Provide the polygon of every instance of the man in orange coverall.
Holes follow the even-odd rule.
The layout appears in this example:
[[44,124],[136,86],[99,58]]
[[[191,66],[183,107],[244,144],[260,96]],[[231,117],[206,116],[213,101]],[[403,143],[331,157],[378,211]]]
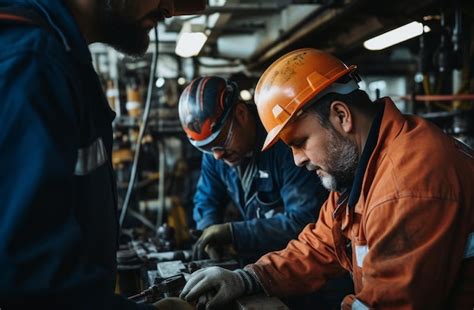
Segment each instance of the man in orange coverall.
[[291,241],[286,249],[263,256],[255,263],[233,272],[213,267],[194,272],[180,296],[191,301],[211,289],[216,293],[207,305],[212,306],[228,302],[236,297],[261,291],[274,296],[300,295],[318,290],[328,279],[340,275],[346,270],[351,272],[355,286],[355,295],[346,296],[342,304],[342,309],[474,309],[474,163],[472,151],[447,135],[430,123],[418,117],[402,115],[388,97],[371,103],[365,92],[358,89],[355,66],[348,67],[332,55],[315,49],[301,49],[285,55],[268,68],[257,85],[255,99],[260,117],[268,133],[263,149],[267,149],[280,138],[291,147],[296,164],[315,171],[331,193],[321,211],[317,223],[308,225],[296,240]]

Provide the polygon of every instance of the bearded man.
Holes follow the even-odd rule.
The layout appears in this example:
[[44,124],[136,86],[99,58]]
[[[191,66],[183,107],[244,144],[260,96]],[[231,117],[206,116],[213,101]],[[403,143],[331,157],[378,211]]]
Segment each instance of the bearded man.
[[[114,294],[117,243],[116,188],[111,162],[113,113],[109,108],[97,75],[93,68],[88,44],[96,42],[106,43],[125,53],[136,56],[144,54],[149,44],[148,33],[164,17],[180,13],[173,0],[0,0],[0,89],[2,96],[0,107],[0,168],[2,175],[0,182],[0,309],[28,308],[51,309],[133,309],[154,307],[136,305]],[[176,1],[181,6],[187,1]]]

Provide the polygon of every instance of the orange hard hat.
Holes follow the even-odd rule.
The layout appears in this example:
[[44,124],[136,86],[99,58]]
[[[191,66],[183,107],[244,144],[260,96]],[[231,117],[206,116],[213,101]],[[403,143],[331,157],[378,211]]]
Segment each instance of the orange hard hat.
[[263,74],[259,80],[255,93],[255,102],[257,106],[259,116],[268,134],[264,143],[262,150],[266,150],[279,139],[279,135],[288,122],[296,116],[306,104],[313,103],[328,93],[348,94],[358,88],[358,77],[354,76],[346,83],[336,83],[340,78],[354,72],[356,66],[347,66],[340,60],[327,52],[310,48],[304,48],[286,54],[273,63]]

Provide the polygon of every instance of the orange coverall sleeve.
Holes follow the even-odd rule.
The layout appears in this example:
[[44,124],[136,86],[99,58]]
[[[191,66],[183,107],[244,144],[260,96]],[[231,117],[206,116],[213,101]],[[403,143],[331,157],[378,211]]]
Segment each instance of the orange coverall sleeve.
[[332,214],[328,209],[327,201],[321,210],[319,218],[316,224],[308,224],[300,234],[297,240],[292,240],[284,250],[269,253],[263,256],[254,264],[246,266],[246,270],[252,272],[257,277],[265,292],[269,295],[277,296],[300,295],[305,293],[314,292],[324,285],[327,279],[343,274],[345,270],[340,266],[332,246],[332,231],[331,233]]
[[[467,237],[469,233],[469,220],[464,217],[458,201],[429,197],[412,196],[401,198],[393,199],[373,207],[366,214],[365,229],[368,251],[362,263],[362,268],[354,265],[354,273],[360,284],[360,288],[355,296],[347,296],[343,303],[343,309],[350,309],[353,302],[361,302],[369,308],[384,309],[443,309],[448,299],[452,299],[453,287],[463,281],[459,271],[463,260]],[[474,294],[470,302],[469,309],[473,306]],[[464,304],[460,309],[468,305]]]

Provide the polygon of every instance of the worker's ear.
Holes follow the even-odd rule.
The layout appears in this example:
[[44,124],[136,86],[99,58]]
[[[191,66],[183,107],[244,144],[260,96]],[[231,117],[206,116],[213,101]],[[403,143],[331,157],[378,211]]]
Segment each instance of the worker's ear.
[[241,102],[237,102],[235,108],[235,117],[241,126],[247,124],[250,114],[249,116],[249,111],[246,105],[247,104],[245,104]]
[[336,101],[331,102],[329,119],[334,128],[341,133],[346,133],[346,134],[350,133],[353,129],[353,115],[347,104],[342,101]]

